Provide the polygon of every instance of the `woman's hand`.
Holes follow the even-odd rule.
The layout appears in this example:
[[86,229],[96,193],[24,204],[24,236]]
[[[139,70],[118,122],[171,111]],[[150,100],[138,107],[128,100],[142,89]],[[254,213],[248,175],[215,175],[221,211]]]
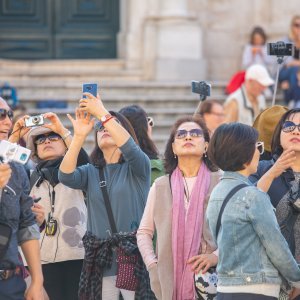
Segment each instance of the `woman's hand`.
[[213,253],[209,254],[203,254],[195,256],[191,258],[186,262],[191,265],[191,268],[194,273],[198,273],[202,270],[203,275],[205,273],[206,273],[209,268],[217,265],[218,261],[218,257],[214,254]]
[[41,226],[45,220],[45,211],[44,207],[36,203],[35,202],[32,208],[33,213],[35,214],[36,220],[38,225]]
[[289,294],[290,299],[295,299],[296,297],[300,295],[300,289],[294,288],[290,294],[290,296]]
[[88,98],[84,98],[79,101],[79,110],[82,111],[86,112],[94,116],[98,119],[107,114],[108,114],[108,112],[105,108],[103,104],[99,94],[96,97],[89,93],[84,93],[84,95]]
[[80,137],[85,139],[92,129],[94,125],[95,121],[95,119],[91,119],[91,115],[90,113],[86,113],[82,110],[76,108],[75,115],[75,120],[71,115],[67,115],[73,126],[74,130],[74,137]]
[[52,131],[62,136],[68,131],[63,125],[59,118],[55,113],[49,112],[49,113],[42,114],[44,118],[50,120],[51,123],[50,123],[43,125],[43,127],[48,128]]
[[12,133],[9,138],[9,141],[12,143],[18,143],[21,138],[27,133],[29,132],[31,128],[27,127],[25,127],[25,119],[29,118],[31,116],[25,115],[17,120],[17,121],[14,125],[12,132]]
[[274,179],[281,175],[285,170],[293,166],[293,165],[296,161],[296,154],[294,150],[292,149],[287,149],[286,151],[285,149],[281,155],[270,169],[268,172],[268,176],[269,176]]

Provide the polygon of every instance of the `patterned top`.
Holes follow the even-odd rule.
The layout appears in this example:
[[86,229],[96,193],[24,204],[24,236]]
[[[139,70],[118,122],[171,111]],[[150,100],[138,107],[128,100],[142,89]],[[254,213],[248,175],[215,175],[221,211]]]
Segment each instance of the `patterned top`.
[[[300,172],[294,172],[295,180],[291,182],[291,188],[283,197],[279,202],[276,208],[276,216],[281,229],[284,236],[287,240],[289,239],[287,230],[285,230],[284,226],[286,223],[288,216],[290,219],[294,212],[297,215],[295,216],[296,220],[294,226],[295,252],[295,258],[298,263],[300,263],[300,187]],[[294,202],[297,207],[299,207],[299,212],[292,208],[290,201]]]

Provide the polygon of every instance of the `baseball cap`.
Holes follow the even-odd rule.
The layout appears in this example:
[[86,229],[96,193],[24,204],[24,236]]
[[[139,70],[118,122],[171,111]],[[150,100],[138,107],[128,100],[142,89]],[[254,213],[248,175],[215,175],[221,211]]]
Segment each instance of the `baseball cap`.
[[269,86],[274,84],[274,81],[270,76],[267,70],[263,65],[255,64],[251,66],[246,70],[245,79],[248,80],[250,79],[258,81],[261,85],[265,86]]

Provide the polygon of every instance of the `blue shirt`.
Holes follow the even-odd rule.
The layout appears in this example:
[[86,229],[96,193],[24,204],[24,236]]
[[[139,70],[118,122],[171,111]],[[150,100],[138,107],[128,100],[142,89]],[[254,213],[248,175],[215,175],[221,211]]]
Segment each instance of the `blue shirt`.
[[10,163],[12,174],[9,181],[6,186],[2,191],[0,202],[0,222],[9,225],[12,230],[12,236],[6,253],[4,257],[0,262],[0,269],[9,269],[21,264],[18,255],[18,244],[21,244],[26,241],[35,239],[39,241],[40,234],[38,226],[35,220],[35,216],[32,211],[31,208],[33,204],[33,200],[29,195],[30,186],[28,177],[24,168],[22,165],[15,163]]

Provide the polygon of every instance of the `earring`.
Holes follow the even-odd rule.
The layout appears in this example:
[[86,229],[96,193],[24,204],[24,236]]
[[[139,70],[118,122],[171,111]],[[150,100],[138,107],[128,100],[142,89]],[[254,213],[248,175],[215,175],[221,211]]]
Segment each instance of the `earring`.
[[204,155],[205,158],[207,158],[207,152],[205,152]]
[[174,152],[174,158],[177,159],[177,156]]

